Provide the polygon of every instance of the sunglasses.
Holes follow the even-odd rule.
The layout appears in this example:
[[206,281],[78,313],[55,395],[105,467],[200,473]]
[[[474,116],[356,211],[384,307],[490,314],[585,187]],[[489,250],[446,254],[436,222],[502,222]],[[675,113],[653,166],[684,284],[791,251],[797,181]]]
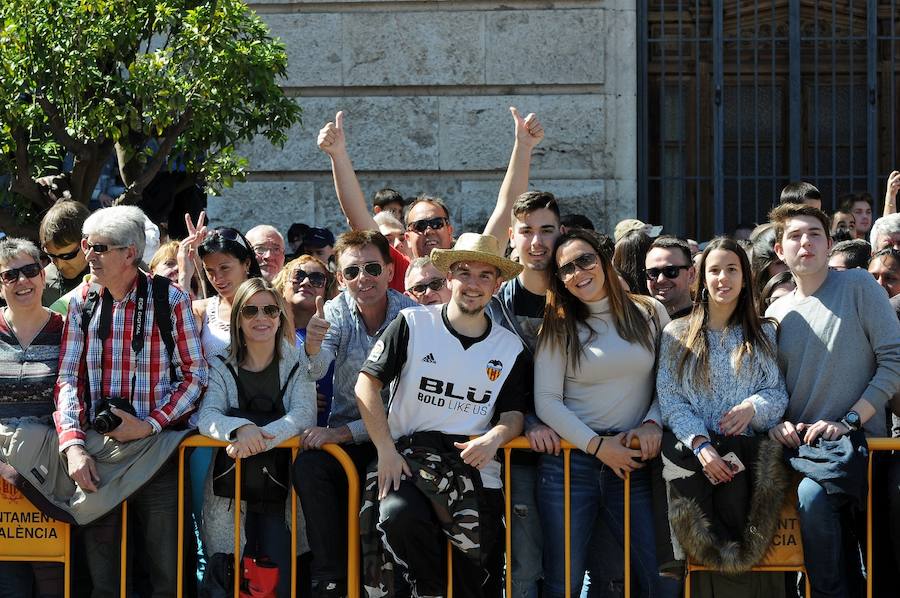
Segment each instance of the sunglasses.
[[648,268],[645,270],[646,276],[648,280],[654,280],[658,278],[660,274],[669,279],[674,279],[678,277],[680,270],[691,268],[687,265],[677,265],[679,266],[670,265],[659,268]]
[[81,249],[77,248],[69,252],[64,253],[60,254],[54,254],[49,252],[42,248],[43,251],[46,256],[52,259],[56,259],[66,261],[73,259],[81,253]]
[[26,278],[30,279],[38,276],[42,269],[41,265],[37,263],[33,263],[17,268],[7,270],[0,272],[0,278],[3,282],[12,284],[19,280],[20,274],[24,274]]
[[427,290],[438,291],[446,286],[446,279],[437,278],[425,283],[417,284],[410,287],[407,291],[417,296],[421,296],[425,294]]
[[298,270],[294,272],[292,279],[293,284],[298,285],[302,284],[304,281],[308,280],[310,285],[315,288],[323,288],[327,281],[327,277],[324,273],[318,272],[314,272],[308,273],[302,270]]
[[590,270],[596,267],[599,261],[599,256],[595,253],[585,253],[571,261],[558,267],[558,276],[564,283],[575,274],[576,267],[581,270]]
[[92,244],[87,241],[87,239],[83,239],[81,243],[82,250],[86,253],[91,250],[96,254],[103,254],[112,250],[125,249],[129,246],[102,244]]
[[361,265],[352,265],[345,267],[342,271],[345,280],[351,281],[357,278],[363,269],[368,276],[376,277],[381,275],[383,271],[383,265],[378,262],[369,262]]
[[222,227],[213,230],[212,233],[217,235],[224,239],[238,243],[246,249],[250,249],[244,239],[241,235],[240,232],[235,229],[228,227]]
[[407,226],[407,231],[415,232],[420,234],[424,233],[427,229],[438,230],[442,229],[444,226],[449,224],[449,219],[445,217],[433,217],[435,218],[423,219],[411,222]]
[[269,304],[261,307],[254,305],[246,305],[241,308],[241,315],[245,318],[250,319],[256,317],[260,310],[261,309],[264,315],[270,318],[276,318],[280,316],[280,309],[277,305]]

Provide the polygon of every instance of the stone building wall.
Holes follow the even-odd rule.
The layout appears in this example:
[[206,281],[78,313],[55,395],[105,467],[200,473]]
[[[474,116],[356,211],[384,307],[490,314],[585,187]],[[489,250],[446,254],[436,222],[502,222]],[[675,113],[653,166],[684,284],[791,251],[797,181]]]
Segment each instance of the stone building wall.
[[537,113],[547,133],[532,160],[531,187],[556,193],[564,212],[581,212],[591,217],[600,229],[610,230],[617,220],[636,213],[636,3],[626,0],[516,0],[505,2],[467,0],[273,0],[250,3],[287,45],[290,63],[284,88],[303,107],[303,125],[294,128],[284,149],[275,148],[263,141],[240,149],[249,157],[251,174],[247,181],[208,202],[212,222],[245,230],[257,222],[271,222],[285,232],[293,221],[328,227],[337,232],[347,228],[335,198],[328,159],[314,145],[319,128],[344,109],[349,151],[368,199],[380,187],[391,186],[407,197],[423,192],[444,197],[451,209],[451,217],[458,230],[479,230],[492,210],[513,143],[513,121],[507,107]]

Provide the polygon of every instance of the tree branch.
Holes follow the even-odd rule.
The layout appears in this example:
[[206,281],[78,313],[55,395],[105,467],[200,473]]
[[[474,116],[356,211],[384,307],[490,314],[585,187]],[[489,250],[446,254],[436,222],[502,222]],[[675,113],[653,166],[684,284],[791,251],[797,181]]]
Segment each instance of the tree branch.
[[134,205],[140,201],[143,190],[152,181],[168,158],[171,151],[178,138],[189,127],[192,116],[192,109],[188,108],[175,123],[166,128],[155,155],[147,164],[142,173],[129,184],[127,190],[115,201],[116,205]]
[[51,132],[56,140],[68,150],[77,155],[83,154],[89,151],[89,145],[80,141],[70,135],[66,130],[65,123],[56,105],[49,101],[45,96],[38,94],[35,99],[48,117]]
[[10,186],[10,190],[26,198],[36,205],[43,207],[48,207],[53,204],[46,195],[39,184],[32,178],[30,170],[30,162],[28,150],[30,140],[27,132],[21,127],[15,127],[12,131],[12,136],[15,143],[15,153],[16,169]]

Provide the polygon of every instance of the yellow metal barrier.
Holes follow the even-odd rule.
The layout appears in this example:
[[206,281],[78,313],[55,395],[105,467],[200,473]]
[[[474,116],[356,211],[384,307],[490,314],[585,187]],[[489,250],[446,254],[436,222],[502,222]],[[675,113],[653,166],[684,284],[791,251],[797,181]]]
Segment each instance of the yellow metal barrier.
[[[360,483],[355,466],[350,458],[337,444],[326,444],[321,449],[330,454],[340,463],[347,477],[348,487],[348,569],[347,577],[348,598],[359,598],[360,590],[360,576],[359,547],[360,543],[359,522],[360,500]],[[178,530],[183,536],[184,524],[184,481],[185,449],[191,447],[206,447],[219,448],[227,446],[228,443],[195,434],[185,439],[179,448]],[[234,526],[234,598],[239,598],[239,585],[241,568],[240,531],[241,508],[236,507]],[[296,492],[291,488],[291,529],[292,543],[291,588],[292,596],[296,596],[296,531],[297,521]],[[183,542],[179,542],[177,572],[177,598],[183,598]],[[240,505],[241,459],[235,459],[235,504]],[[299,438],[295,437],[280,444],[277,448],[290,449],[295,458],[300,446]]]
[[5,561],[48,562],[61,563],[64,567],[64,597],[70,598],[70,526],[46,516],[36,508],[11,484],[4,479],[0,479],[0,515],[2,519],[0,526],[0,559]]
[[[0,479],[0,512],[18,513],[15,527],[6,526],[0,536],[0,561],[57,562],[65,565],[64,586],[65,598],[70,596],[71,555],[70,550],[71,529],[69,525],[46,517],[6,481]],[[348,598],[360,598],[359,528],[360,481],[352,460],[338,445],[326,444],[321,448],[338,460],[348,478]],[[512,596],[511,560],[512,552],[511,528],[510,457],[512,450],[530,448],[526,437],[518,437],[504,446],[505,477],[506,559],[506,596]],[[564,502],[566,593],[571,596],[570,479],[570,453],[577,448],[563,440],[564,462]],[[179,449],[178,528],[183,535],[184,523],[184,487],[185,449],[191,447],[223,447],[228,444],[195,434],[184,440]],[[630,598],[630,478],[626,475],[624,490],[624,564],[624,591],[626,598]],[[869,491],[868,498],[866,548],[867,596],[873,596],[872,495]],[[123,502],[120,575],[120,593],[125,598],[127,589],[127,502]],[[868,443],[870,454],[868,466],[868,484],[872,487],[872,458],[874,452],[900,450],[900,439],[884,438],[869,438]],[[239,596],[240,558],[240,509],[235,509],[235,598]],[[798,571],[795,563],[782,565],[768,558],[756,571]],[[178,598],[183,596],[183,542],[179,542],[177,568]],[[292,554],[296,554],[296,496],[292,488]],[[452,597],[452,554],[448,543],[448,598]],[[299,449],[299,438],[294,438],[283,443],[277,447],[291,449],[295,457]],[[236,462],[235,502],[240,501],[240,458]],[[291,560],[292,593],[296,591],[296,559]],[[703,567],[693,566],[692,571],[700,571]]]
[[866,535],[866,574],[867,596],[871,597],[874,595],[873,590],[874,565],[873,552],[873,516],[872,493],[873,461],[874,453],[880,451],[900,451],[900,438],[869,438],[867,441],[869,452],[869,457],[867,469],[867,478],[869,490],[867,494]]
[[[504,483],[506,531],[506,596],[512,596],[511,558],[512,553],[511,528],[512,524],[511,513],[511,475],[510,458],[512,449],[530,449],[530,445],[526,437],[519,437],[504,445],[504,466],[505,476]],[[561,440],[564,463],[564,551],[565,573],[565,596],[572,596],[571,579],[571,511],[570,472],[571,450],[581,450],[565,440]],[[624,486],[624,597],[630,598],[631,587],[630,572],[630,522],[631,518],[630,499],[630,475],[626,472]],[[640,449],[639,440],[632,440],[631,448]]]

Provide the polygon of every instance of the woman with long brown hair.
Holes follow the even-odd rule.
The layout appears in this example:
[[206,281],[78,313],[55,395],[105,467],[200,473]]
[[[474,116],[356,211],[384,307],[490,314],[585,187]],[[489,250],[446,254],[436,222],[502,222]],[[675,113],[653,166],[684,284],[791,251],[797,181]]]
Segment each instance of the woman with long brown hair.
[[[586,570],[590,572],[592,588],[622,583],[621,557],[624,538],[624,477],[630,474],[632,517],[632,571],[639,587],[638,596],[671,597],[678,594],[676,581],[659,577],[655,552],[655,539],[651,515],[651,482],[645,462],[659,454],[661,416],[653,398],[655,350],[658,334],[669,319],[665,309],[656,299],[624,292],[608,255],[602,251],[600,239],[591,231],[576,229],[561,235],[555,245],[544,319],[535,360],[535,402],[537,415],[563,438],[580,448],[571,454],[570,473],[571,503],[571,589],[577,593]],[[545,597],[565,596],[564,527],[563,513],[564,477],[563,456],[546,454],[540,457],[538,502],[546,546],[544,553]],[[640,451],[628,448],[632,438],[640,439]]]
[[[709,243],[701,257],[695,282],[693,310],[689,316],[672,322],[663,330],[656,386],[664,423],[663,448],[664,475],[669,483],[671,527],[684,554],[676,548],[676,558],[685,557],[731,575],[747,570],[764,556],[776,527],[787,479],[780,457],[780,446],[763,433],[779,422],[789,400],[777,362],[775,323],[759,316],[749,259],[740,244],[729,238],[719,237]],[[727,589],[729,595],[760,595],[759,579],[712,576],[704,578],[702,592],[717,595]]]

